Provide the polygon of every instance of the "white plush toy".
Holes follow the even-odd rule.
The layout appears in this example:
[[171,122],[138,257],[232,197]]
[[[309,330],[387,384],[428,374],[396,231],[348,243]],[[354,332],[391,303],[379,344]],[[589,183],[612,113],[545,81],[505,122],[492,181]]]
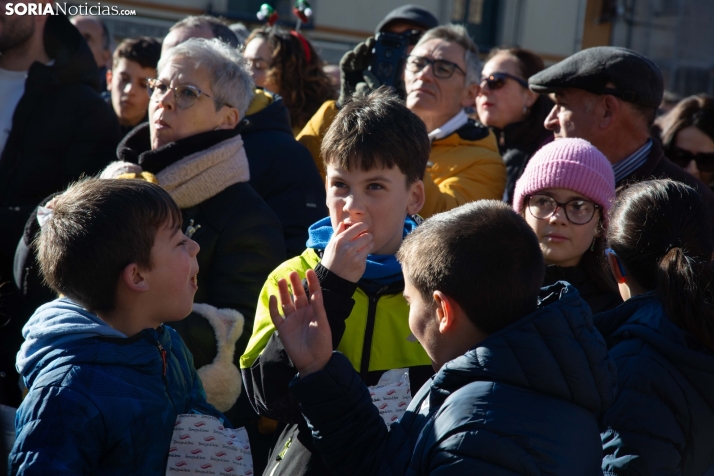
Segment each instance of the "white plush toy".
[[235,350],[235,344],[242,334],[244,325],[244,318],[240,312],[232,309],[219,309],[207,304],[194,303],[193,307],[194,311],[208,320],[215,332],[217,345],[217,355],[213,362],[198,369],[198,373],[202,381],[207,397],[207,401],[217,408],[220,412],[225,412],[233,406],[241,393],[242,383],[240,372],[233,362]]

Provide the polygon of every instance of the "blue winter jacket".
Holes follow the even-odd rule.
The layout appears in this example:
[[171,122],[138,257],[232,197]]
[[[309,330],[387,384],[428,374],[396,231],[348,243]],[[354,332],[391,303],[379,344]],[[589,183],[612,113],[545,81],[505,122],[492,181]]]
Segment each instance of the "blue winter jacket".
[[58,299],[38,308],[23,329],[25,341],[18,356],[17,367],[30,391],[18,410],[16,418],[16,441],[9,459],[10,474],[35,475],[139,475],[165,475],[168,450],[177,414],[193,412],[224,417],[207,402],[201,382],[193,366],[192,357],[175,331],[166,326],[145,330],[129,339],[68,299]]
[[314,442],[330,470],[341,475],[561,475],[599,475],[602,456],[597,418],[612,402],[614,397],[614,365],[608,357],[604,339],[593,326],[590,310],[574,288],[561,282],[547,288],[539,309],[508,327],[491,335],[465,354],[447,363],[416,394],[403,417],[388,429],[372,403],[368,391],[345,357],[335,352],[324,370],[292,381],[291,389],[312,429]]
[[595,324],[605,337],[617,367],[619,393],[616,401],[603,417],[603,426],[607,429],[602,435],[604,455],[602,467],[606,475],[714,475],[714,353],[695,340],[693,336],[668,319],[656,294],[648,293],[630,299],[615,309],[595,316]]

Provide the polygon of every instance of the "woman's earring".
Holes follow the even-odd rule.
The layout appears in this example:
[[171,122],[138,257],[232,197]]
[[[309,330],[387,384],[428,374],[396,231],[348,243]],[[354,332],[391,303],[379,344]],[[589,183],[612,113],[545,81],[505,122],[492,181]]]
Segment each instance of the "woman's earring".
[[594,238],[590,248],[591,253],[592,252],[594,252],[595,246],[595,242],[596,238]]
[[528,109],[528,108],[525,104],[523,107],[523,114],[526,115],[527,115]]

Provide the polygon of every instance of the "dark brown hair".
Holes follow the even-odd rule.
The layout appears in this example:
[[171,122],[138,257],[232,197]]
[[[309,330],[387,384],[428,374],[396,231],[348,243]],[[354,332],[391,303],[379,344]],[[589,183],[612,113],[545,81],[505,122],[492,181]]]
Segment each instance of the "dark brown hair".
[[332,165],[349,170],[353,167],[366,171],[379,167],[390,168],[397,166],[406,177],[407,186],[423,178],[431,149],[430,143],[424,122],[404,105],[388,88],[382,87],[366,96],[353,96],[352,100],[343,106],[326,133],[321,146],[321,153],[325,166]]
[[71,185],[54,203],[52,216],[42,227],[35,244],[41,270],[47,284],[59,293],[63,294],[95,313],[114,309],[118,280],[123,269],[132,262],[144,269],[152,269],[151,252],[157,232],[163,227],[181,227],[182,217],[180,210],[169,194],[159,186],[140,180],[100,179],[87,179]]
[[455,299],[478,329],[489,334],[502,329],[535,310],[545,271],[544,261],[536,235],[524,219],[505,203],[494,200],[479,200],[433,216],[406,237],[397,254],[397,258],[402,264],[406,279],[417,289],[425,303],[433,302],[433,293],[437,290]]
[[[526,118],[509,132],[508,140],[514,142],[532,155],[542,144],[544,138],[548,133],[543,124],[553,107],[553,103],[547,95],[540,94],[530,108]],[[489,53],[486,62],[500,54],[508,55],[516,61],[520,78],[527,82],[529,78],[545,68],[542,58],[531,51],[519,48],[494,48]]]
[[323,70],[323,62],[309,41],[305,38],[305,42],[310,52],[309,62],[302,41],[289,31],[278,27],[263,27],[252,31],[245,41],[246,45],[255,38],[261,38],[267,40],[272,51],[271,65],[267,72],[267,76],[279,89],[284,102],[289,111],[292,127],[301,129],[317,111],[324,102],[335,98],[335,90],[328,76]]
[[162,45],[160,41],[151,37],[142,36],[123,40],[118,46],[113,54],[113,67],[116,67],[119,60],[123,58],[137,63],[143,68],[151,68],[156,69],[161,53],[161,47]]
[[661,139],[663,147],[668,151],[675,145],[677,134],[682,130],[692,126],[697,128],[714,140],[714,97],[703,94],[688,97],[679,102],[671,111],[657,119],[656,123],[661,131]]
[[620,190],[611,214],[608,236],[608,243],[620,259],[626,273],[640,286],[649,291],[656,291],[668,318],[714,351],[714,274],[712,266],[712,235],[708,223],[706,206],[696,190],[680,182],[665,179],[636,183]]

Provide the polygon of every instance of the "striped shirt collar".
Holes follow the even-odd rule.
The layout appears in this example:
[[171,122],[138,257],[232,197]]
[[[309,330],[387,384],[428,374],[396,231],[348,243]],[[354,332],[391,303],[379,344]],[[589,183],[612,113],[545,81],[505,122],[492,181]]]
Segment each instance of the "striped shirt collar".
[[628,157],[612,165],[612,167],[615,177],[615,182],[617,183],[626,178],[645,163],[652,147],[652,139],[648,139],[644,146],[639,149]]

